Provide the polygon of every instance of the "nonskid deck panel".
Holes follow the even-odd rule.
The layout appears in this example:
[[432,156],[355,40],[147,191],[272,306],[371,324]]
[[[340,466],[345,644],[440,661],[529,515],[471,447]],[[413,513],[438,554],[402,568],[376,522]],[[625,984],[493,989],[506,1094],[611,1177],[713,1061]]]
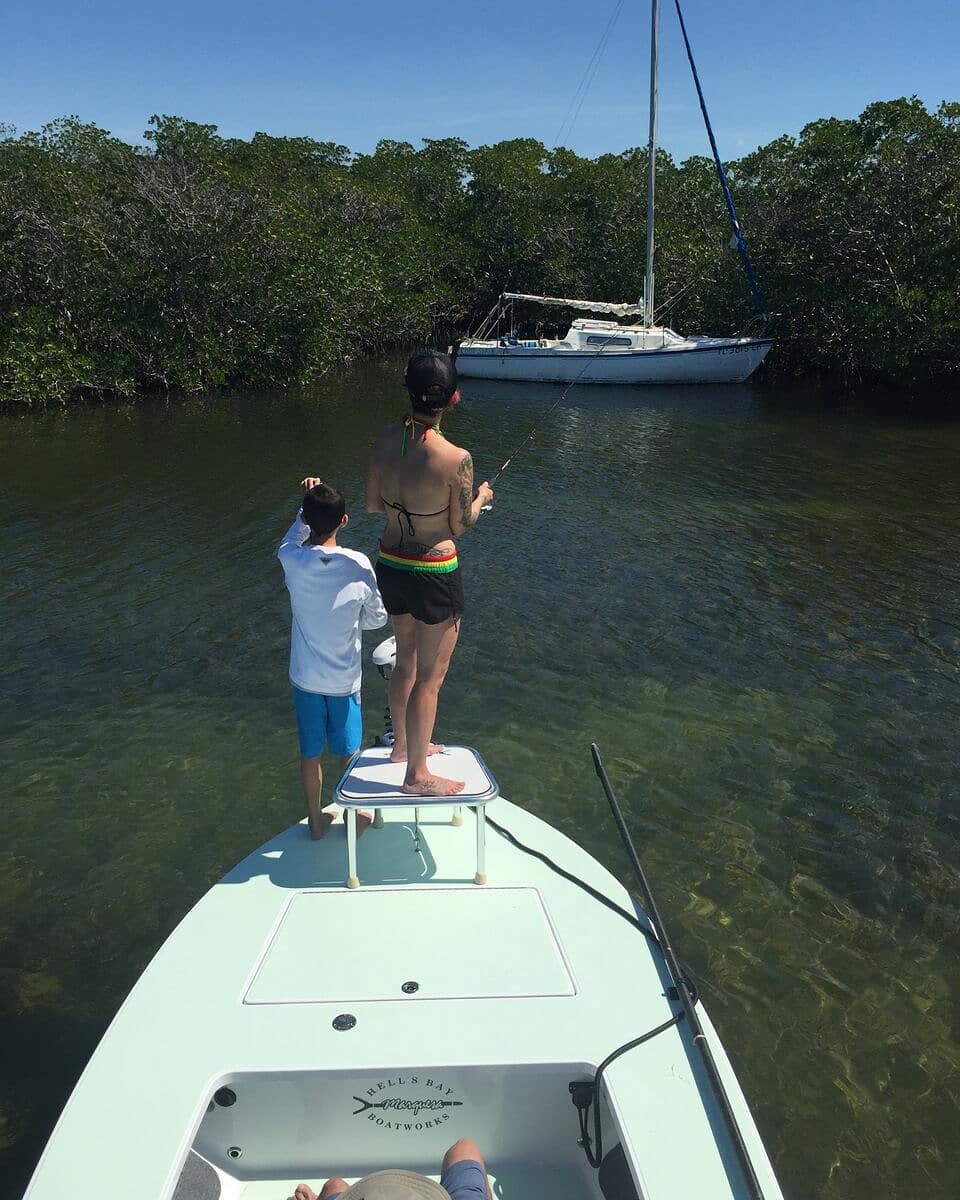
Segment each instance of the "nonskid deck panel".
[[[538,890],[529,887],[408,887],[359,892],[303,892],[293,897],[244,998],[244,1004],[364,1003],[374,1001],[417,1003],[432,1000],[461,1000],[574,995],[576,988]],[[469,930],[469,942],[464,945],[463,932]]]

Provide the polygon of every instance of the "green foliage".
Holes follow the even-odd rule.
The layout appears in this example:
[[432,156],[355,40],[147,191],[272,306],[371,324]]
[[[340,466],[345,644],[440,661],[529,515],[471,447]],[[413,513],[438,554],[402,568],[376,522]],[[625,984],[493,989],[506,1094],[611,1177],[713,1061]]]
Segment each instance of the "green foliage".
[[57,328],[50,314],[42,309],[35,308],[10,313],[5,337],[0,343],[0,398],[29,406],[63,401],[85,379],[92,374],[92,363],[89,356],[82,353],[67,330]]
[[885,378],[905,384],[955,377],[960,371],[960,132],[956,105],[943,105],[933,115],[915,98],[872,104],[857,121],[822,120],[805,127],[798,142],[783,137],[737,163],[735,175],[748,229],[757,228],[755,242],[765,285],[783,316],[780,329],[786,359],[800,369],[838,372],[848,378]]
[[[471,149],[458,138],[379,144],[371,155],[355,155],[336,143],[258,134],[248,141],[221,138],[214,126],[153,116],[142,147],[131,147],[72,116],[18,137],[0,125],[0,403],[56,403],[76,394],[128,394],[146,388],[209,389],[217,386],[307,382],[339,362],[395,343],[442,339],[476,319],[502,289],[634,300],[642,290],[646,230],[645,149],[589,159],[524,138]],[[727,166],[763,292],[780,319],[775,363],[781,369],[912,384],[957,377],[960,364],[960,104],[944,104],[932,114],[915,98],[873,104],[856,120],[822,119]],[[750,317],[752,303],[730,237],[712,162],[697,156],[679,165],[660,151],[657,187],[657,301],[680,331],[734,332]]]

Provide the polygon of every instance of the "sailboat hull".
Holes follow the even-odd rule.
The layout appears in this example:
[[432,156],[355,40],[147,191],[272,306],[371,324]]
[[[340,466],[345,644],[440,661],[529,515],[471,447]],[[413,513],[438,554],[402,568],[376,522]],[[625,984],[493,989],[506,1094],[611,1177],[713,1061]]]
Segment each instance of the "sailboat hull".
[[534,382],[643,385],[647,384],[736,383],[745,381],[761,363],[773,344],[772,339],[752,339],[688,338],[680,345],[661,348],[623,351],[608,349],[600,351],[530,346],[505,346],[492,342],[462,343],[457,354],[457,371],[463,377],[493,380]]

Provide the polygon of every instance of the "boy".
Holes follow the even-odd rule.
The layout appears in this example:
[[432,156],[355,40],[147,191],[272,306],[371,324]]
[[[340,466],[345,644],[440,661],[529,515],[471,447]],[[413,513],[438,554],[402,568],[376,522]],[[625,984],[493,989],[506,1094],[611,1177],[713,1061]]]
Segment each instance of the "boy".
[[[388,620],[369,559],[361,553],[337,545],[337,534],[348,524],[343,493],[314,477],[302,481],[304,492],[302,508],[278,548],[292,607],[290,678],[293,687],[301,756],[301,777],[307,804],[310,835],[315,840],[323,837],[335,817],[321,810],[322,769],[320,760],[325,747],[340,757],[341,773],[362,741],[361,687],[361,630],[382,627]],[[358,813],[358,834],[371,822],[370,814]]]

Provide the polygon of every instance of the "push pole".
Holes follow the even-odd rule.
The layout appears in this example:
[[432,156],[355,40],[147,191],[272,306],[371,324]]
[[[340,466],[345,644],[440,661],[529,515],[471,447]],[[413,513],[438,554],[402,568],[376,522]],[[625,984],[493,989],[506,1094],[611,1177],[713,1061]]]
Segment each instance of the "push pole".
[[597,775],[601,782],[643,898],[644,906],[661,946],[667,968],[674,982],[676,992],[693,1035],[693,1043],[699,1049],[705,1069],[736,1152],[752,1200],[764,1200],[764,1194],[745,1143],[695,1007],[689,984],[679,964],[661,918],[615,794],[605,771],[597,744],[593,742],[590,747]]

